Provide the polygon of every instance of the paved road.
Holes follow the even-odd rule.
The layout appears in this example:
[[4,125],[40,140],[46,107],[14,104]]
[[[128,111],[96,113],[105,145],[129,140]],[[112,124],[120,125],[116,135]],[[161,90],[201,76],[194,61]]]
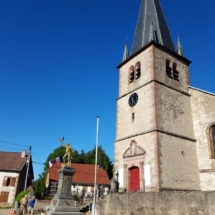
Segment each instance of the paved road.
[[10,215],[10,209],[0,209],[0,215]]
[[[10,215],[10,209],[0,209],[0,215]],[[89,215],[87,214],[91,215],[91,211],[89,211],[85,214]],[[15,215],[19,215],[18,212],[18,210],[16,214],[15,212]],[[35,214],[34,212],[34,215],[38,215],[37,211]]]
[[[10,215],[10,209],[0,209],[0,215]],[[19,215],[17,210],[17,213],[14,215]],[[38,212],[34,213],[36,215],[39,213],[36,213]]]

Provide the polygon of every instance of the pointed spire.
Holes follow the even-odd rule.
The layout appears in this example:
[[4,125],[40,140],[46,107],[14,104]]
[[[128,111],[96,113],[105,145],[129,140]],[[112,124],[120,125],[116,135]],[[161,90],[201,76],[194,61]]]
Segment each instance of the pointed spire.
[[[159,0],[142,0],[136,29],[134,37],[132,49],[131,53],[133,54],[143,47],[143,46],[147,45],[152,38],[157,42],[158,42],[167,48],[173,51],[174,51],[174,47],[170,33],[160,4]],[[152,37],[152,27],[154,30],[153,29],[154,32]],[[153,26],[150,25],[153,20]]]
[[126,38],[126,42],[124,50],[123,57],[122,61],[126,60],[129,56],[128,45],[127,39]]
[[176,50],[176,54],[177,53],[182,56],[185,57],[182,46],[180,40],[179,36],[178,39]]

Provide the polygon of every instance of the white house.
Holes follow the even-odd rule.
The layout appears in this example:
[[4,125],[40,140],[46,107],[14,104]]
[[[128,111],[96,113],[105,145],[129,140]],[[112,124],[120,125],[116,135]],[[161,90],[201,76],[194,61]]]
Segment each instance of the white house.
[[[25,189],[25,183],[27,171],[28,162],[28,154],[21,152],[23,153],[13,152],[5,152],[1,151],[0,154],[0,206],[10,206],[14,204],[15,198],[17,194]],[[29,169],[27,179],[27,186],[31,185],[34,177],[33,172],[32,160],[30,159],[29,165]]]

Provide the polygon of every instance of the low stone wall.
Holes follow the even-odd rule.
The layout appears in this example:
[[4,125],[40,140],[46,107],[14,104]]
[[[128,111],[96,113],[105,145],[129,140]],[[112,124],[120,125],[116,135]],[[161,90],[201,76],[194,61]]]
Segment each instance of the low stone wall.
[[105,198],[101,200],[97,203],[97,215],[215,215],[215,192],[206,192],[196,191],[192,192],[184,191],[162,191],[164,192],[152,193],[122,193],[110,194]]
[[48,206],[49,206],[51,202],[51,200],[36,200],[35,204],[34,209],[35,212],[42,208],[43,209],[45,209],[47,205]]

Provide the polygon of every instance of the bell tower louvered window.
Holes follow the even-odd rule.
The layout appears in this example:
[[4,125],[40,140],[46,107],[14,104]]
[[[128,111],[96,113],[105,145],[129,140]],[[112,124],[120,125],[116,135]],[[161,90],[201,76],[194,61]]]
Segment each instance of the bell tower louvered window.
[[135,82],[134,81],[135,76],[134,67],[132,66],[129,71],[129,83]]
[[172,69],[170,65],[170,61],[168,58],[166,61],[166,73],[170,78],[172,75]]
[[136,79],[140,78],[141,74],[141,66],[140,62],[138,62],[135,67],[135,71],[136,73],[135,77]]
[[173,77],[174,79],[178,79],[179,77],[179,73],[177,69],[177,64],[175,63],[173,63]]

